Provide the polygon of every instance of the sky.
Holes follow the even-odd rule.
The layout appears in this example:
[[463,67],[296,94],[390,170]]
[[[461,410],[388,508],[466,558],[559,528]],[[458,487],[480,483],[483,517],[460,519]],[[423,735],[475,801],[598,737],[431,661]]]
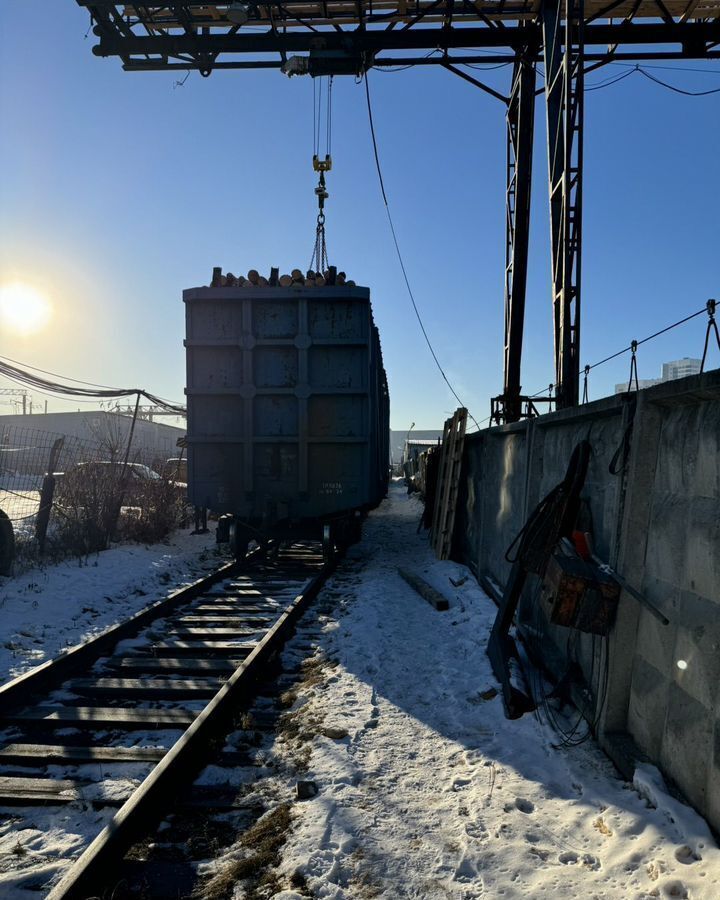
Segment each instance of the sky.
[[[23,335],[4,324],[0,333],[0,355],[71,378],[118,387],[144,388],[169,400],[184,401],[183,289],[208,284],[213,266],[233,271],[307,268],[314,243],[313,89],[310,77],[288,78],[274,70],[216,72],[206,79],[193,72],[180,87],[178,73],[124,73],[118,60],[94,57],[87,14],[71,0],[0,0],[0,287],[19,282],[49,298],[53,315],[37,332]],[[709,297],[720,297],[719,207],[720,93],[694,98],[671,92],[635,73],[616,84],[586,94],[582,362],[590,364],[701,308]],[[404,261],[425,327],[450,383],[478,421],[489,415],[489,398],[502,390],[505,182],[504,104],[437,66],[402,71],[370,73],[374,120],[385,185]],[[330,261],[370,290],[390,384],[392,428],[438,428],[457,405],[429,353],[410,303],[387,224],[370,139],[364,86],[346,76],[334,79],[332,170],[328,175],[327,234]],[[538,98],[523,389],[533,394],[554,380],[544,110]],[[701,355],[706,321],[702,316],[639,349],[639,377],[659,377],[662,361]],[[720,87],[720,62],[685,61],[652,73],[688,91]],[[605,396],[630,373],[627,355],[590,373],[590,398]],[[496,88],[507,93],[511,69],[505,66],[483,76]],[[588,87],[626,70],[612,66],[587,76]],[[85,406],[35,394],[52,411]],[[708,364],[720,366],[720,352]]]

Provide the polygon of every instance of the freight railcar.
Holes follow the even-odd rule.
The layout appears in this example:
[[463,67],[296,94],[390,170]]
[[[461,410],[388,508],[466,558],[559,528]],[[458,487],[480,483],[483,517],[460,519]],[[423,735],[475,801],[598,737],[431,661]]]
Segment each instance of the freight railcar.
[[230,540],[238,554],[243,553],[249,541],[275,535],[322,536],[326,543],[347,544],[359,538],[362,518],[386,496],[388,480],[389,398],[378,333],[374,325],[368,288],[353,286],[244,286],[199,288],[183,291],[186,308],[188,494],[192,503],[219,515],[218,540]]

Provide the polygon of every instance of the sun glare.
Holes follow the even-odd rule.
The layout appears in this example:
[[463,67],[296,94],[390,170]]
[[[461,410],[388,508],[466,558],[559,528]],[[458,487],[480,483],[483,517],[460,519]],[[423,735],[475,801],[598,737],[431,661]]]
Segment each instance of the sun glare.
[[20,335],[31,335],[43,329],[50,320],[52,313],[51,305],[47,297],[35,288],[22,282],[15,282],[0,286],[0,326]]

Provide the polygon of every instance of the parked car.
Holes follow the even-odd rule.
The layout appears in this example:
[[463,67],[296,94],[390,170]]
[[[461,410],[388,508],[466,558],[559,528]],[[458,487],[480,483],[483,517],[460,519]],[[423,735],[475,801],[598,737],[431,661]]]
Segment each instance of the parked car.
[[127,506],[140,505],[147,494],[148,487],[162,482],[161,476],[146,465],[138,463],[128,463],[126,467],[121,461],[91,461],[78,463],[65,472],[54,474],[56,482],[55,495],[58,499],[69,498],[72,494],[102,491],[117,496],[122,493],[123,504]]
[[162,473],[164,477],[176,484],[183,485],[186,489],[187,485],[188,470],[186,458],[175,458],[166,459],[158,469]]

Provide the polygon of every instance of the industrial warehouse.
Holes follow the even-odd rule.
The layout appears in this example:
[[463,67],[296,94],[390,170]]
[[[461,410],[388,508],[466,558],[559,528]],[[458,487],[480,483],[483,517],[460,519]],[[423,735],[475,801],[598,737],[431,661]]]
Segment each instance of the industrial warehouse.
[[720,0],[401,2],[326,2],[23,0],[0,9],[0,162],[5,174],[0,219],[0,899],[127,900],[407,900],[720,898],[720,345],[716,159],[720,156]]

